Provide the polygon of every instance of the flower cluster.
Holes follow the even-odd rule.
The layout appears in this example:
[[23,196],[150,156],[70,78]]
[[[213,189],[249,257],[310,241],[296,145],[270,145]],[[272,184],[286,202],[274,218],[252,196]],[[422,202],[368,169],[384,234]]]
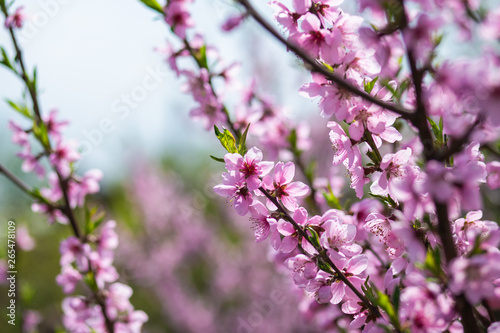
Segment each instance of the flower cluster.
[[[46,116],[42,114],[37,94],[36,73],[31,76],[26,69],[13,27],[21,28],[23,21],[23,15],[20,8],[12,15],[8,15],[8,7],[4,1],[0,1],[0,8],[6,18],[5,26],[10,29],[10,34],[17,54],[11,60],[2,46],[2,64],[23,81],[29,93],[31,103],[26,102],[20,103],[8,101],[11,107],[25,118],[26,125],[11,120],[7,126],[13,131],[12,141],[22,149],[17,155],[22,161],[22,168],[24,172],[36,174],[40,180],[46,180],[49,186],[41,188],[30,187],[0,164],[0,172],[10,180],[33,199],[32,210],[46,215],[50,224],[57,222],[70,225],[73,235],[61,242],[61,272],[56,279],[65,294],[73,294],[79,285],[88,286],[81,291],[82,296],[70,295],[63,302],[63,323],[70,332],[140,332],[143,323],[147,321],[147,315],[141,311],[135,311],[129,300],[132,293],[131,288],[117,281],[119,277],[113,265],[114,252],[118,245],[118,237],[114,230],[117,222],[109,221],[103,224],[104,216],[97,208],[90,208],[85,198],[100,191],[101,170],[89,170],[81,176],[76,173],[76,163],[81,158],[76,148],[76,142],[64,138],[61,131],[69,122],[58,119],[57,110],[52,110]],[[27,248],[32,247],[24,231],[20,230],[20,246]],[[77,218],[82,211],[85,218],[84,223],[79,222]],[[39,320],[33,317],[33,323]]]
[[[312,82],[306,83],[298,90],[301,95],[319,101],[319,114],[328,120],[329,138],[334,150],[324,151],[332,157],[330,167],[344,166],[350,178],[350,186],[360,200],[350,206],[335,195],[330,184],[320,187],[313,174],[305,173],[309,186],[294,179],[296,165],[304,164],[300,160],[290,161],[290,154],[272,164],[277,155],[258,135],[266,117],[257,116],[241,121],[240,110],[249,104],[238,105],[233,116],[224,105],[225,125],[234,135],[215,133],[228,152],[224,157],[226,169],[221,184],[214,187],[215,192],[227,198],[239,215],[249,215],[257,242],[270,238],[272,247],[287,256],[285,264],[292,272],[294,283],[320,303],[338,304],[341,308],[329,307],[329,315],[336,324],[325,324],[325,329],[359,329],[372,333],[382,326],[389,330],[427,332],[450,330],[478,331],[478,323],[493,330],[496,326],[492,308],[498,308],[500,272],[493,267],[499,262],[499,232],[497,222],[481,221],[483,205],[481,192],[485,183],[492,189],[498,188],[498,163],[492,159],[499,154],[490,144],[498,140],[498,54],[485,44],[486,51],[475,59],[438,61],[444,21],[459,28],[461,40],[473,39],[474,24],[479,27],[478,41],[486,43],[499,34],[500,26],[492,23],[497,11],[486,12],[471,1],[359,1],[361,10],[371,12],[373,21],[366,24],[361,16],[348,14],[339,7],[343,1],[329,0],[297,0],[289,7],[279,1],[271,1],[275,18],[288,36],[281,41],[311,68]],[[194,58],[205,77],[227,77],[208,68],[204,43],[196,51],[186,48],[168,53],[170,66],[178,72],[176,59],[181,55]],[[244,13],[232,17],[223,26],[223,31],[231,30],[251,15],[275,36],[280,36],[246,0],[240,0]],[[249,122],[259,147],[245,151],[245,141]],[[277,141],[291,133],[276,125],[266,130],[276,134]],[[326,316],[324,310],[310,305],[309,315]],[[171,24],[174,32],[185,41],[190,39],[189,30],[183,30],[182,37]],[[192,83],[189,90],[198,102],[199,92]],[[309,192],[313,194],[307,201],[298,201]],[[325,201],[314,194],[323,190]],[[365,198],[368,193],[377,199]]]
[[[78,208],[86,209],[86,196],[100,191],[99,182],[102,177],[101,171],[96,169],[87,171],[82,177],[76,175],[74,165],[80,158],[73,142],[64,140],[61,131],[67,121],[57,121],[57,113],[54,109],[43,121],[40,126],[46,130],[46,141],[35,135],[35,140],[42,144],[43,150],[39,152],[33,152],[29,135],[34,129],[24,129],[18,124],[12,121],[8,125],[13,131],[13,142],[21,146],[22,152],[17,155],[23,159],[23,172],[34,172],[40,177],[44,177],[45,171],[40,160],[45,156],[52,170],[47,176],[49,186],[32,193],[38,200],[32,204],[32,211],[46,214],[50,223],[70,224],[79,233],[64,240],[60,245],[61,260],[61,273],[55,278],[65,294],[73,294],[78,284],[89,284],[95,295],[90,298],[81,296],[68,296],[63,303],[63,322],[66,328],[73,332],[84,332],[90,327],[97,331],[108,331],[112,325],[115,332],[139,332],[142,325],[147,319],[147,315],[141,311],[135,311],[129,300],[132,293],[131,288],[117,281],[119,276],[113,265],[114,252],[118,245],[118,237],[114,230],[116,225],[116,221],[108,221],[97,228],[103,219],[92,212],[86,227],[87,233],[83,239],[78,225],[75,225],[74,215],[70,212]],[[99,233],[89,233],[97,229]]]

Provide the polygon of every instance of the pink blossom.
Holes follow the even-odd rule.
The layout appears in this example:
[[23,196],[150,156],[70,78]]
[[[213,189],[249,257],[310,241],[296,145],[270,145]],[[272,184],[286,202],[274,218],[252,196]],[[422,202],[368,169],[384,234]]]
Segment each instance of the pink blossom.
[[21,7],[18,7],[14,13],[14,14],[8,16],[5,21],[5,27],[8,28],[16,28],[14,27],[20,28],[22,27],[25,19],[25,16],[23,12],[23,6],[19,6]]
[[39,179],[43,179],[45,172],[44,168],[42,166],[39,161],[39,156],[34,156],[31,152],[30,146],[25,144],[23,151],[16,154],[19,158],[24,159],[21,167],[22,171],[28,173],[34,171]]
[[62,287],[64,293],[67,294],[72,293],[75,289],[77,283],[83,279],[82,275],[75,269],[71,265],[67,265],[62,267],[61,273],[56,277],[56,283]]
[[8,124],[8,128],[12,130],[13,132],[12,138],[12,142],[20,146],[25,150],[29,151],[30,147],[29,142],[29,134],[13,121],[11,119]]
[[449,266],[449,270],[451,279],[449,289],[456,294],[464,293],[467,299],[471,304],[475,305],[481,300],[490,298],[494,295],[493,290],[494,289],[493,280],[500,278],[500,267],[498,264],[500,261],[500,253],[496,252],[482,254],[476,255],[470,258],[460,257],[453,260]]
[[183,40],[186,36],[186,30],[194,25],[194,23],[189,13],[186,9],[183,1],[171,1],[165,8],[165,22],[171,26],[175,34],[179,36]]
[[133,293],[132,288],[124,284],[117,282],[111,284],[108,289],[109,293],[106,299],[106,305],[107,313],[110,319],[115,320],[118,318],[119,313],[124,313],[128,312],[133,311],[133,307],[129,300]]
[[252,222],[252,227],[256,241],[256,242],[260,242],[266,239],[271,235],[271,245],[275,250],[279,250],[281,246],[281,238],[277,228],[279,223],[274,218],[270,217],[267,208],[259,201],[255,201],[249,208],[252,217],[250,219]]
[[36,213],[42,213],[47,215],[49,223],[52,224],[56,222],[58,222],[62,224],[68,224],[69,221],[67,217],[58,209],[43,203],[34,202],[31,206],[32,211]]
[[387,244],[387,238],[391,228],[390,220],[383,215],[379,213],[370,213],[366,219],[366,223],[364,226],[365,230],[369,231],[375,235],[379,238],[380,242]]
[[71,167],[72,163],[77,161],[80,159],[80,155],[77,151],[77,143],[74,141],[70,141],[66,142],[62,141],[58,141],[55,147],[49,156],[49,160],[52,166],[56,168],[62,175],[64,177],[68,177],[71,172]]
[[305,287],[309,281],[316,277],[318,270],[316,263],[312,261],[309,257],[303,254],[299,254],[295,256],[287,259],[286,259],[284,263],[291,271],[292,269],[293,279],[296,285],[300,287]]
[[226,20],[221,29],[228,32],[233,30],[238,27],[241,23],[246,17],[245,15],[240,15],[236,16],[233,16]]
[[53,138],[53,139],[57,141],[61,141],[61,130],[63,127],[68,125],[70,123],[67,121],[57,121],[56,119],[58,111],[54,109],[55,110],[51,110],[48,116],[44,117],[43,120],[47,129],[49,136]]
[[94,272],[94,277],[98,288],[103,289],[106,282],[108,283],[115,282],[119,276],[115,268],[112,264],[112,258],[106,257],[101,257],[98,252],[91,252],[88,256],[91,268]]
[[339,124],[332,121],[328,123],[328,127],[331,129],[330,134],[330,139],[332,143],[334,151],[333,166],[342,162],[347,169],[351,177],[351,188],[355,189],[357,195],[360,199],[363,195],[363,186],[368,180],[364,174],[364,170],[361,163],[361,154],[359,146],[353,144],[353,143]]
[[[353,107],[353,104],[359,100],[359,98],[354,96],[349,92],[327,80],[322,74],[313,73],[312,76],[313,82],[304,84],[299,91],[302,96],[312,99],[320,96],[319,109],[321,117],[329,118],[334,115],[337,121],[345,120],[348,116],[350,111]],[[355,85],[357,84],[350,77],[345,80]]]
[[342,35],[337,31],[332,31],[321,28],[321,21],[317,16],[311,13],[306,13],[303,17],[301,27],[304,32],[296,32],[290,35],[290,40],[300,46],[305,50],[310,53],[313,58],[320,58],[327,63],[332,65],[340,63],[344,55],[344,50],[342,47]]
[[59,250],[61,254],[60,265],[64,267],[70,265],[75,261],[77,268],[81,271],[86,271],[88,268],[88,258],[91,252],[91,248],[89,244],[83,243],[77,238],[72,235],[65,240],[61,242]]
[[435,283],[422,281],[409,286],[402,290],[400,298],[401,302],[400,318],[409,328],[412,332],[424,333],[431,332],[443,332],[449,324],[449,318],[453,316],[453,304],[451,298],[441,292],[439,285]]
[[[282,202],[282,203],[289,211],[295,211],[298,207],[298,205],[296,197],[301,197],[307,195],[309,189],[307,185],[299,181],[292,182],[295,174],[295,166],[293,162],[288,162],[285,164],[282,162],[278,162],[275,167],[274,171],[274,175],[268,175],[263,178],[263,186],[266,190],[270,191],[273,196]],[[268,208],[273,210],[278,209],[268,198],[267,203]]]
[[331,210],[324,214],[322,219],[324,222],[320,225],[325,231],[321,234],[320,243],[324,248],[330,249],[334,249],[335,251],[339,251],[346,255],[351,256],[361,253],[362,249],[359,245],[353,243],[356,236],[357,229],[355,225],[351,224],[345,223]]
[[85,299],[78,297],[69,297],[64,299],[62,303],[63,315],[63,323],[66,329],[71,332],[80,333],[85,333],[89,332],[89,328],[97,332],[104,332],[106,331],[104,318],[100,306],[89,304]]
[[431,211],[430,206],[433,206],[429,197],[425,192],[423,186],[425,179],[425,173],[420,172],[416,166],[407,165],[401,167],[405,176],[403,177],[394,178],[390,184],[390,189],[391,197],[399,202],[404,203],[404,212],[405,218],[411,221],[415,218],[421,218],[426,211]]
[[113,251],[118,247],[119,243],[118,235],[115,231],[116,225],[116,221],[111,220],[104,223],[100,230],[100,234],[97,239],[97,248],[99,253],[101,257],[113,259]]
[[442,24],[442,19],[438,18],[430,18],[426,13],[421,13],[416,21],[416,24],[408,29],[404,30],[403,34],[405,42],[408,47],[419,60],[426,61],[428,56],[434,45],[433,34]]
[[30,235],[28,229],[24,226],[20,226],[17,228],[16,235],[16,241],[17,245],[21,250],[26,251],[31,251],[35,246],[35,241]]
[[243,158],[240,154],[234,153],[229,153],[224,156],[224,158],[226,165],[226,169],[230,172],[236,172],[241,175],[247,184],[248,189],[251,191],[258,189],[261,185],[260,177],[264,177],[266,175],[272,170],[274,163],[267,161],[262,161],[263,156],[261,152],[257,147],[252,147]]
[[384,155],[380,164],[380,167],[383,171],[374,175],[374,180],[370,188],[373,194],[379,195],[383,195],[392,194],[390,190],[390,185],[394,178],[404,178],[405,174],[404,173],[406,169],[404,167],[409,161],[412,153],[411,148],[407,147],[405,150],[401,150],[394,154],[388,154]]
[[117,322],[115,325],[115,332],[134,333],[138,333],[142,332],[142,327],[144,323],[148,321],[148,315],[143,311],[138,310],[134,311],[130,311],[121,319],[124,321]]
[[91,169],[86,172],[83,177],[75,182],[70,182],[69,191],[70,202],[72,208],[84,206],[85,199],[88,194],[93,194],[99,192],[100,188],[99,183],[103,176],[102,172],[98,169]]
[[482,211],[478,211],[471,211],[467,213],[465,218],[460,218],[455,221],[453,225],[453,235],[455,240],[455,244],[459,253],[464,254],[472,249],[477,238],[480,237],[480,240],[484,241],[490,233],[499,229],[497,222],[485,221],[480,221],[483,215]]
[[287,7],[280,2],[272,0],[270,3],[271,6],[275,8],[274,19],[280,24],[287,30],[291,33],[296,32],[298,27],[298,20],[302,15],[298,13],[290,11]]
[[23,323],[23,333],[34,333],[39,332],[38,326],[42,321],[43,320],[41,315],[38,311],[32,310],[24,310],[22,315]]
[[500,187],[500,162],[498,161],[492,161],[486,165],[486,170],[488,174],[487,178],[487,182],[488,186],[492,189],[496,189]]
[[[278,226],[278,230],[284,237],[282,240],[281,251],[284,253],[289,253],[296,249],[298,244],[301,244],[302,248],[308,253],[312,255],[318,254],[317,253],[316,249],[296,231],[293,225],[289,222],[280,219]],[[308,226],[311,223],[308,220],[308,214],[305,208],[301,207],[294,211],[293,219],[299,226],[304,227]],[[305,232],[310,235],[309,231]]]
[[[357,255],[349,259],[348,259],[343,255],[329,250],[329,256],[332,261],[344,274],[351,283],[359,288],[363,280],[358,276],[365,271],[368,265],[367,258],[365,255]],[[346,295],[346,284],[339,279],[333,278],[327,283],[330,283],[330,291],[326,294],[330,296],[329,302],[333,304],[339,304],[343,300]],[[354,298],[354,295],[350,295],[351,292],[349,288],[349,298]],[[308,288],[314,287],[311,282]]]
[[233,172],[223,174],[223,184],[217,185],[214,188],[214,190],[218,195],[227,197],[229,202],[233,204],[236,211],[239,215],[243,216],[247,214],[249,207],[253,202],[253,200],[251,192],[248,188],[246,182],[238,175],[234,172]]

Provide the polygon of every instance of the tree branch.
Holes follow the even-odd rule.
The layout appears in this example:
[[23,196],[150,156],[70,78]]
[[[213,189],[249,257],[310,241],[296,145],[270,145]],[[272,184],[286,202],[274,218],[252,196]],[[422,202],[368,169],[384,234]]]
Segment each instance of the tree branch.
[[308,65],[310,66],[312,71],[322,74],[340,87],[372,103],[398,114],[404,118],[409,120],[413,119],[414,113],[405,109],[401,106],[391,103],[387,103],[365,92],[348,82],[338,75],[330,71],[325,67],[318,64],[316,60],[309,56],[306,52],[296,45],[288,41],[258,13],[254,7],[250,4],[248,0],[237,0],[257,22],[290,50],[296,54],[300,58]]

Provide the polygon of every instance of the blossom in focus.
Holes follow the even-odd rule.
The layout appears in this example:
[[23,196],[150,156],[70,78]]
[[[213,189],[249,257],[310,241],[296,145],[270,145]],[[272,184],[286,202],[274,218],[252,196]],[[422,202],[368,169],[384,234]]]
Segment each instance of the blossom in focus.
[[[274,175],[268,175],[263,178],[263,186],[266,190],[270,191],[273,196],[280,200],[285,207],[286,208],[291,211],[295,211],[298,207],[298,205],[296,197],[306,196],[309,191],[309,187],[305,184],[299,181],[292,182],[295,175],[295,166],[293,162],[288,162],[284,164],[283,162],[278,162],[275,167],[274,171]],[[276,210],[277,208],[268,198],[267,205],[269,209]]]

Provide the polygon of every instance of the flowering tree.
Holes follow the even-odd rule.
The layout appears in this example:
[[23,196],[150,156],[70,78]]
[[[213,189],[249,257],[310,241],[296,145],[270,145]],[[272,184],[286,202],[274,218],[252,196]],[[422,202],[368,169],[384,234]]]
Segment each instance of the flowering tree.
[[[319,114],[328,120],[329,136],[333,149],[323,151],[333,159],[331,166],[343,165],[349,174],[351,187],[359,200],[350,206],[333,191],[331,182],[321,185],[302,157],[307,137],[299,137],[304,131],[290,124],[267,98],[261,96],[254,85],[241,92],[241,100],[232,111],[224,100],[224,89],[235,80],[230,71],[232,65],[224,67],[216,51],[195,28],[189,9],[192,1],[169,0],[164,7],[153,1],[141,1],[162,15],[177,41],[166,49],[169,66],[186,81],[185,88],[199,105],[189,113],[208,129],[215,128],[215,134],[228,153],[222,158],[212,158],[225,164],[222,183],[213,188],[216,193],[226,198],[239,215],[249,215],[257,242],[270,238],[273,249],[289,255],[284,263],[291,270],[294,283],[320,303],[331,303],[331,316],[325,328],[341,330],[425,332],[499,330],[495,315],[498,293],[500,255],[498,251],[499,232],[497,223],[483,220],[481,193],[498,188],[498,152],[492,144],[498,139],[498,56],[491,42],[499,39],[498,10],[490,10],[473,1],[358,1],[359,10],[371,20],[344,12],[336,0],[295,0],[290,7],[279,1],[269,2],[275,10],[273,18],[282,28],[284,36],[246,0],[234,0],[240,12],[226,21],[221,28],[229,32],[251,17],[303,62],[313,79],[300,88],[300,94],[319,101]],[[481,43],[485,51],[479,57],[460,60],[441,58],[439,47],[445,37],[444,25],[456,27],[461,41]],[[294,181],[296,166],[303,172],[306,182]],[[290,159],[273,161],[285,149]],[[256,147],[247,150],[247,138],[255,141]],[[192,59],[195,66],[186,66],[183,58]]]
[[[335,332],[500,332],[497,315],[500,308],[500,231],[496,222],[485,220],[495,212],[482,201],[500,187],[498,153],[500,58],[494,44],[500,39],[499,11],[474,1],[359,0],[359,13],[348,13],[341,8],[342,0],[317,0],[271,1],[274,23],[260,14],[249,0],[234,0],[236,13],[220,26],[226,32],[237,28],[246,20],[253,20],[299,59],[311,77],[298,92],[306,98],[318,101],[318,111],[326,123],[311,127],[288,118],[270,97],[258,90],[258,78],[241,90],[237,101],[224,95],[236,82],[235,64],[225,64],[217,49],[198,31],[190,13],[194,0],[169,0],[163,5],[154,0],[140,0],[163,17],[172,35],[164,53],[171,68],[184,83],[183,90],[191,95],[196,103],[189,115],[213,133],[227,152],[223,157],[210,156],[225,166],[221,182],[212,189],[233,207],[237,215],[248,216],[257,243],[270,239],[275,264],[288,268],[290,280],[303,291],[300,310],[319,330]],[[36,72],[27,71],[14,31],[23,25],[21,10],[12,12],[4,0],[0,3],[16,54],[10,57],[2,48],[2,63],[24,82],[31,102],[9,104],[26,118],[26,124],[10,123],[14,142],[22,148],[23,170],[45,178],[44,158],[50,168],[48,188],[37,189],[24,183],[0,164],[0,172],[35,200],[32,210],[46,214],[51,222],[68,224],[74,235],[61,243],[61,274],[56,278],[65,293],[73,294],[77,285],[87,286],[80,296],[70,296],[63,301],[65,327],[71,332],[138,332],[148,316],[130,305],[131,288],[117,281],[118,275],[112,264],[118,241],[114,221],[105,221],[97,209],[86,206],[85,196],[98,192],[101,174],[94,169],[79,177],[74,169],[79,156],[72,143],[64,139],[56,112],[43,115],[37,96]],[[128,256],[137,256],[126,268],[156,285],[155,274],[149,276],[145,258],[162,254],[162,245],[154,244],[143,254],[132,241]],[[484,50],[479,56],[446,60],[441,51],[443,42],[454,39],[479,46]],[[197,224],[175,232],[195,240],[191,246],[206,251],[219,248],[211,242],[210,230]],[[201,329],[186,313],[177,325],[193,331]],[[160,273],[171,287],[175,280],[168,266]],[[180,259],[192,253],[192,247],[176,249]],[[343,188],[342,170],[347,170],[349,188]],[[211,320],[212,315],[200,309],[201,319]],[[182,292],[172,296],[185,303]],[[450,26],[458,33],[446,35]],[[312,154],[314,150],[329,162]]]

